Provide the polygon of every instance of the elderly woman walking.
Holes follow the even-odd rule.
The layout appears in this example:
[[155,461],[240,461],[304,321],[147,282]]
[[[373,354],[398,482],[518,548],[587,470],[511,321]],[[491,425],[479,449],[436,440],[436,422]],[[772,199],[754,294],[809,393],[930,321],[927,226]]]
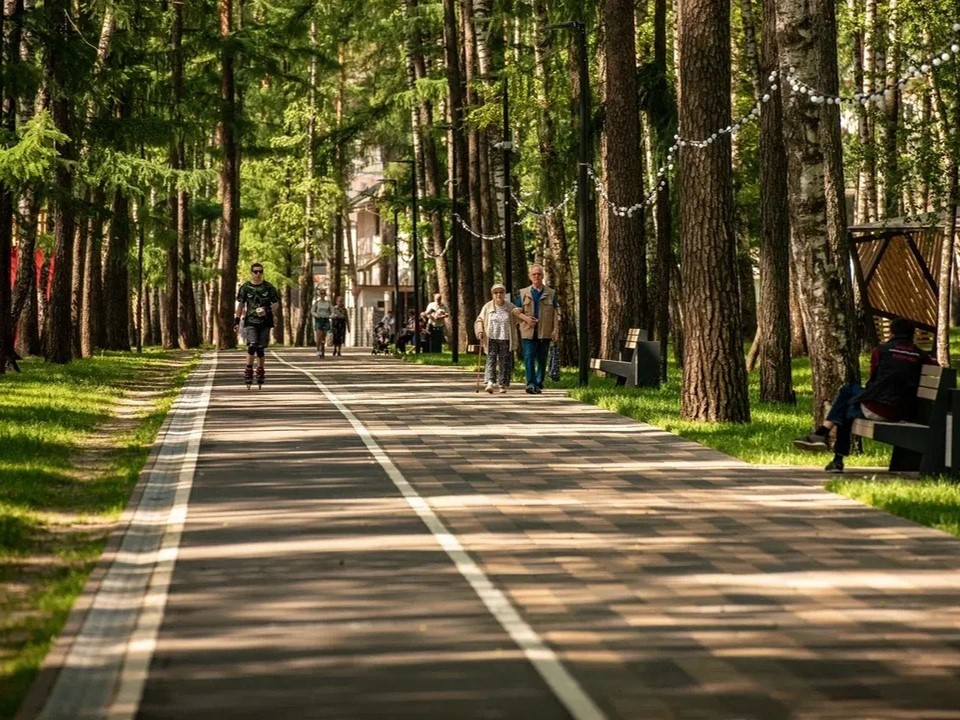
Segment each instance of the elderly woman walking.
[[478,338],[488,352],[484,378],[486,384],[485,391],[492,394],[497,387],[500,393],[505,393],[509,385],[513,367],[513,354],[516,350],[517,337],[516,326],[520,321],[513,311],[516,307],[506,299],[506,290],[503,284],[494,284],[491,289],[492,299],[483,306],[475,322],[475,331]]

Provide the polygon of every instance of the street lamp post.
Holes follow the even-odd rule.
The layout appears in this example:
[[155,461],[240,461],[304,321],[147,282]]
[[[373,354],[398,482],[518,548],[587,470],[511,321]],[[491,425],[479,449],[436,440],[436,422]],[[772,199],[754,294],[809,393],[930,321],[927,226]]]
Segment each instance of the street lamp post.
[[588,188],[588,170],[592,148],[591,129],[589,124],[590,116],[589,72],[587,62],[586,25],[581,21],[570,21],[551,25],[550,28],[567,29],[575,31],[579,57],[579,79],[580,91],[579,114],[579,156],[577,198],[578,231],[579,331],[578,335],[579,351],[579,386],[586,386],[589,380],[588,287],[588,260],[590,256],[588,218],[589,193]]
[[399,206],[394,201],[393,214],[393,222],[394,236],[393,240],[394,248],[393,279],[393,308],[395,331],[399,334],[400,322],[404,319],[400,312],[399,268],[399,222],[398,218],[399,214]]

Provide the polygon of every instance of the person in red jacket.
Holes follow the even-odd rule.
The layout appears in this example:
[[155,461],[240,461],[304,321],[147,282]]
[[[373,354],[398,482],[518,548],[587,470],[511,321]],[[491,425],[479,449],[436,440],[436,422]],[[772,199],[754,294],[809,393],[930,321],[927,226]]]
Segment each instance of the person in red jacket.
[[829,473],[843,473],[844,459],[850,452],[852,423],[859,418],[891,422],[897,422],[909,416],[914,406],[923,364],[938,364],[928,353],[914,344],[915,327],[909,319],[897,318],[890,323],[891,339],[875,348],[872,353],[870,377],[865,388],[855,384],[844,385],[838,392],[824,423],[811,434],[793,441],[794,445],[804,450],[827,450],[829,433],[833,427],[837,428],[833,460],[824,468]]

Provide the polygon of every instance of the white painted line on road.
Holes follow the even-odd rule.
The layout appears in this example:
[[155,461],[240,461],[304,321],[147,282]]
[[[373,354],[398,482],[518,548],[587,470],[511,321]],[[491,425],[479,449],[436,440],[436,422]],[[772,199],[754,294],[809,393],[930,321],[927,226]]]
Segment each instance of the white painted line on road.
[[217,367],[217,355],[213,354],[203,390],[195,406],[192,425],[187,432],[187,445],[178,476],[175,497],[166,522],[166,529],[156,559],[156,564],[137,626],[130,640],[118,689],[107,720],[129,720],[137,715],[163,618],[174,568],[177,560],[183,529],[187,516],[189,499],[193,484],[205,419]]
[[184,522],[197,459],[202,431],[217,363],[216,355],[204,359],[196,372],[201,381],[187,383],[172,406],[160,446],[136,508],[126,510],[128,521],[122,542],[94,596],[81,627],[63,663],[38,718],[42,720],[75,720],[82,718],[128,720],[136,716],[160,626]]
[[606,716],[564,666],[557,656],[525,621],[503,592],[494,585],[463,547],[455,535],[449,531],[427,501],[411,485],[360,420],[310,371],[288,362],[273,351],[274,357],[281,363],[306,375],[351,424],[370,452],[455,565],[491,613],[517,645],[575,720],[604,720]]

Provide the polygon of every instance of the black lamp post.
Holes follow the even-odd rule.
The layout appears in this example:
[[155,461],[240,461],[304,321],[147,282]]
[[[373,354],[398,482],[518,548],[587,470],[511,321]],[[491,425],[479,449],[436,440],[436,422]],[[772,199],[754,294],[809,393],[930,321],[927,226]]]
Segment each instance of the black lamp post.
[[399,212],[399,206],[394,202],[393,210],[394,248],[393,279],[393,307],[395,330],[399,334],[399,328],[403,318],[400,307],[399,272],[399,222],[398,218]]
[[589,254],[592,248],[588,248],[588,215],[587,211],[589,202],[588,175],[592,146],[591,129],[589,124],[590,109],[589,72],[587,62],[586,25],[581,21],[568,21],[549,26],[553,28],[573,30],[576,34],[579,57],[579,79],[580,91],[579,114],[579,157],[577,197],[578,232],[579,328],[578,338],[579,346],[579,386],[586,386],[589,380],[588,285],[587,275]]
[[419,327],[420,319],[420,280],[417,226],[418,222],[418,198],[415,160],[397,160],[396,162],[409,164],[411,169],[411,206],[412,226],[411,247],[413,267],[414,306],[415,316],[415,353],[420,354],[421,348]]

